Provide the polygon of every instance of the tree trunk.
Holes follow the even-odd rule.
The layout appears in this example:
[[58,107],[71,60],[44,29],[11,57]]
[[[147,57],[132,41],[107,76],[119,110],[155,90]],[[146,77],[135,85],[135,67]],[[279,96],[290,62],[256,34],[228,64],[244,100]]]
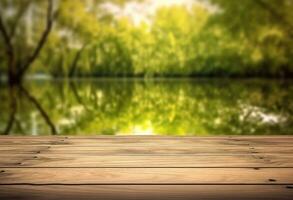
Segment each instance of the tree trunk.
[[78,50],[73,60],[73,62],[70,68],[70,70],[68,75],[70,76],[68,77],[73,77],[75,74],[78,62],[80,58],[82,53],[86,47],[87,44],[84,44],[81,49]]
[[13,55],[9,58],[8,65],[8,80],[10,85],[17,85],[21,84],[23,78],[22,74],[20,74],[18,69],[16,65],[14,60],[14,56]]
[[[12,30],[12,34],[9,34],[4,24],[1,14],[0,15],[0,33],[3,37],[4,44],[8,62],[7,61],[8,73],[8,81],[10,85],[20,85],[22,81],[24,76],[29,69],[29,68],[34,62],[39,55],[45,44],[51,31],[53,24],[53,23],[57,16],[59,12],[58,9],[54,14],[53,9],[53,0],[48,0],[47,16],[46,23],[46,27],[35,49],[32,54],[23,65],[17,64],[15,55],[15,50],[12,43],[14,32],[18,23],[19,18],[17,21],[16,21],[14,26]],[[26,9],[25,7],[24,11],[21,11],[19,17],[20,19],[24,13]]]

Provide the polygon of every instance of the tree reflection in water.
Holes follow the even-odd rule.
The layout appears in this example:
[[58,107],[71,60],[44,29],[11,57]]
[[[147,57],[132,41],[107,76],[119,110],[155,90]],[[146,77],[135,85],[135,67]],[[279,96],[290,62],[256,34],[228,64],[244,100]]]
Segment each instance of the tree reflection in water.
[[293,132],[292,121],[293,104],[292,100],[293,88],[290,81],[256,80],[155,80],[145,81],[141,80],[111,79],[102,79],[95,81],[31,81],[26,83],[26,87],[11,88],[8,95],[6,86],[1,86],[0,91],[1,99],[5,99],[0,105],[4,112],[0,117],[0,130],[6,134],[32,134],[31,127],[36,124],[38,135],[58,134],[103,135],[133,134],[144,135],[247,135],[274,134],[289,134]]
[[9,121],[8,119],[7,125],[3,132],[4,135],[8,135],[11,131],[13,127],[14,123],[20,133],[24,134],[25,132],[21,124],[22,124],[16,116],[17,114],[18,108],[19,106],[18,101],[23,99],[25,96],[27,100],[32,103],[37,110],[38,110],[42,117],[50,128],[51,130],[51,134],[54,135],[58,134],[56,128],[54,124],[47,113],[43,108],[37,99],[33,96],[21,85],[10,85],[6,88],[8,88],[9,97],[8,99],[10,100],[9,111],[7,112],[9,116]]

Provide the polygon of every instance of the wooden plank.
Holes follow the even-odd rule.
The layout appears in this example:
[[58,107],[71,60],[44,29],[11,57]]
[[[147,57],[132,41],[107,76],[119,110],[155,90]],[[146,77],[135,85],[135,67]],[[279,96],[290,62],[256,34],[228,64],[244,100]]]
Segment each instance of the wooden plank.
[[212,154],[263,154],[261,153],[270,154],[293,154],[293,147],[281,147],[277,146],[269,147],[259,147],[237,146],[215,146],[214,148],[206,147],[202,147],[194,146],[196,147],[184,146],[171,146],[163,147],[157,146],[153,147],[129,146],[131,147],[125,146],[119,147],[115,146],[111,146],[99,147],[95,146],[91,147],[83,146],[57,145],[40,146],[36,145],[26,145],[6,146],[2,145],[0,148],[0,154],[33,154],[37,153],[56,154],[81,154],[108,155],[131,155],[138,154],[153,155],[164,154],[168,155],[173,154],[186,154],[190,155],[197,154],[203,154],[207,155]]
[[293,184],[293,168],[286,168],[282,169],[276,168],[262,168],[258,169],[242,168],[215,168],[166,168],[134,168],[130,169],[124,168],[115,169],[109,168],[90,168],[86,169],[82,168],[60,168],[62,169],[30,168],[15,168],[11,169],[1,168],[0,179],[0,184],[77,184],[98,184],[102,185],[111,184],[127,184],[125,185],[137,184],[218,184]]
[[293,190],[286,187],[287,186],[255,185],[233,185],[235,186],[227,185],[160,185],[156,186],[144,185],[112,186],[95,186],[91,185],[75,186],[65,186],[61,185],[57,186],[56,185],[50,186],[33,186],[25,185],[15,186],[0,186],[0,199],[5,200],[27,199],[32,200],[55,200],[59,199],[66,200],[94,200],[98,199],[107,200],[152,200],[156,199],[165,200],[173,200],[177,199],[192,200],[196,199],[205,200],[283,200],[292,200]]
[[54,138],[50,139],[42,138],[13,139],[7,138],[1,138],[0,145],[82,145],[97,146],[120,145],[133,145],[133,144],[137,146],[142,145],[146,146],[150,145],[190,145],[199,146],[212,145],[210,146],[217,145],[257,145],[272,146],[276,145],[289,146],[293,146],[293,137],[287,138],[281,138],[283,137],[275,138],[270,138],[266,139],[256,138],[257,139],[249,138],[220,138],[216,139],[200,138],[183,138],[165,139],[145,138],[135,137],[137,138],[117,138],[113,139],[109,138],[100,138],[82,138],[78,139],[68,138]]
[[0,138],[0,199],[98,199],[160,199],[229,199],[244,199],[291,200],[293,195],[292,185],[293,181],[293,136],[242,137],[238,136],[234,137],[150,137],[142,136],[110,137],[106,136],[72,137],[61,136],[53,137],[15,137],[5,136]]
[[85,141],[96,142],[94,141],[105,142],[109,141],[112,142],[145,142],[156,141],[160,142],[169,141],[174,141],[197,142],[217,142],[230,141],[239,142],[243,141],[252,142],[276,142],[281,143],[285,142],[285,143],[293,141],[293,136],[289,136],[285,137],[284,136],[276,137],[166,137],[151,136],[145,137],[146,136],[126,137],[113,136],[109,137],[98,136],[96,137],[44,137],[32,137],[28,136],[24,137],[6,137],[1,136],[1,141],[5,142],[18,141],[60,141],[65,140],[78,142],[77,141]]
[[105,147],[109,146],[122,147],[128,146],[129,147],[135,147],[139,146],[144,147],[156,147],[156,146],[160,147],[179,146],[177,147],[184,146],[189,146],[190,148],[195,147],[208,147],[212,148],[218,146],[228,146],[235,147],[233,146],[254,147],[272,147],[276,146],[283,147],[293,147],[293,142],[281,143],[260,143],[238,142],[225,141],[221,142],[201,142],[187,143],[183,141],[170,142],[164,141],[166,142],[159,142],[155,141],[151,142],[132,142],[128,143],[126,142],[122,142],[118,143],[118,142],[113,143],[109,142],[101,142],[97,141],[91,142],[84,142],[78,141],[74,142],[64,141],[66,140],[62,141],[16,141],[2,142],[1,141],[0,146],[4,145],[5,146],[15,146],[19,145],[24,146],[30,146],[34,145],[41,146],[59,146],[59,145],[92,147]]
[[[103,156],[70,154],[66,155],[54,154],[31,155],[25,154],[9,155],[11,154],[3,155],[0,155],[0,167],[191,167],[189,168],[196,167],[293,167],[293,155],[268,155],[264,156],[246,155],[241,156],[235,155],[214,156],[198,155],[193,156],[189,155],[175,156],[172,155],[168,156],[154,156],[156,155],[148,156]],[[19,163],[15,163],[11,162],[12,159],[21,162]]]
[[50,140],[67,139],[95,139],[100,140],[98,139],[115,140],[127,139],[134,140],[150,140],[148,139],[155,140],[177,140],[175,139],[182,140],[198,140],[196,141],[203,140],[231,140],[235,139],[239,140],[243,139],[244,140],[262,141],[273,140],[293,140],[293,135],[254,135],[250,136],[244,135],[219,136],[158,136],[154,135],[150,136],[140,135],[127,135],[123,136],[123,135],[108,136],[102,135],[82,136],[78,136],[66,135],[60,136],[56,135],[52,136],[22,136],[12,135],[14,136],[8,135],[1,135],[1,139],[16,140],[20,139],[31,140],[45,140],[52,139]]
[[8,159],[4,158],[6,159],[0,160],[0,166],[20,166],[20,164],[26,159],[24,159],[20,157],[14,157],[16,156],[12,157]]

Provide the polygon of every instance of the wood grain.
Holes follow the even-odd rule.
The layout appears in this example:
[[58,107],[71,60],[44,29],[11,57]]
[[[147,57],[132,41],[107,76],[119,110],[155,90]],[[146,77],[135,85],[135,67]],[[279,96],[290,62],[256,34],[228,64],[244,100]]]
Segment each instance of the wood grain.
[[277,185],[273,186],[253,185],[237,185],[233,186],[227,185],[226,186],[220,185],[172,185],[174,186],[166,185],[153,186],[145,185],[111,186],[94,186],[90,185],[82,186],[59,186],[57,185],[47,186],[8,185],[10,186],[0,186],[0,200],[17,200],[21,199],[32,200],[101,200],[160,200],[292,200],[293,190],[286,187],[288,186],[281,186]]
[[201,146],[228,145],[235,145],[246,146],[250,145],[263,146],[273,146],[277,144],[283,146],[293,146],[293,139],[290,137],[286,137],[256,138],[246,138],[232,137],[214,138],[190,137],[192,138],[185,137],[181,138],[177,137],[172,138],[152,137],[119,137],[107,138],[103,137],[89,138],[86,137],[82,138],[56,137],[57,138],[51,137],[44,138],[38,137],[30,137],[26,138],[20,137],[13,138],[9,137],[2,137],[0,143],[0,145],[76,145],[80,146],[84,145],[93,146],[105,146],[112,145],[117,146],[130,145],[141,146],[160,145],[164,145],[168,146],[173,145],[182,145]]
[[255,147],[245,146],[235,146],[219,145],[212,147],[191,146],[187,145],[177,146],[148,146],[144,147],[140,146],[103,146],[105,147],[93,146],[90,147],[86,146],[60,145],[49,145],[45,146],[33,145],[0,145],[0,152],[3,154],[33,154],[39,152],[49,154],[81,154],[110,155],[163,155],[168,155],[173,154],[186,155],[186,154],[190,155],[195,154],[195,155],[202,154],[207,155],[216,154],[220,155],[235,154],[293,154],[293,147],[272,146],[268,147],[259,146]]
[[103,136],[99,137],[95,136],[82,137],[64,136],[26,137],[0,136],[0,199],[27,199],[31,200],[40,199],[104,199],[158,199],[162,200],[166,199],[243,200],[291,200],[293,196],[293,136],[262,136],[188,137],[119,136],[115,137]]
[[96,184],[100,185],[113,184],[173,184],[225,184],[293,184],[293,168],[286,168],[281,170],[277,168],[262,168],[258,169],[248,168],[179,168],[172,168],[168,169],[162,168],[119,168],[115,169],[111,168],[74,168],[70,169],[42,168],[37,169],[28,168],[10,169],[2,168],[3,173],[0,173],[0,184],[17,184],[19,183],[28,184]]
[[[193,156],[189,155],[173,156],[174,155],[168,156],[163,155],[161,156],[143,156],[139,155],[129,156],[97,156],[93,155],[51,154],[44,154],[40,155],[36,154],[32,155],[24,154],[17,154],[12,156],[9,154],[6,155],[0,154],[0,167],[73,167],[109,167],[107,168],[116,167],[143,167],[147,168],[152,167],[154,168],[159,167],[174,167],[178,168],[183,167],[187,168],[198,167],[293,167],[293,155],[257,155],[259,156],[251,155],[241,155],[243,156],[235,155],[213,156],[197,155]],[[15,163],[19,161],[21,164]]]

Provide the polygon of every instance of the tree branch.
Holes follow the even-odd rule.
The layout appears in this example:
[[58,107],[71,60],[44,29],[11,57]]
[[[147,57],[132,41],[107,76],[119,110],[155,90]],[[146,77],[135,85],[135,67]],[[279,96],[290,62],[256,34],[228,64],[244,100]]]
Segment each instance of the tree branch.
[[5,130],[3,132],[4,135],[8,135],[10,132],[12,128],[15,121],[15,117],[17,110],[17,105],[16,101],[17,97],[16,96],[17,88],[13,87],[9,87],[9,97],[11,102],[10,103],[10,111],[9,115],[10,114]]
[[33,63],[40,53],[51,31],[53,24],[54,21],[58,14],[58,12],[57,10],[54,14],[53,11],[53,0],[48,0],[47,18],[46,23],[46,27],[39,41],[35,50],[32,55],[29,58],[20,71],[20,75],[22,75],[28,70],[32,63]]
[[0,15],[0,31],[3,38],[5,47],[6,53],[9,58],[13,57],[13,51],[14,53],[13,47],[11,43],[10,36],[9,36],[4,24],[3,21],[1,14]]
[[17,70],[16,69],[14,57],[15,55],[14,48],[11,42],[11,39],[7,31],[3,22],[3,20],[1,14],[0,15],[0,31],[4,41],[4,43],[7,59],[7,64],[9,81],[12,81],[11,77],[12,77],[16,74]]
[[55,126],[46,112],[38,101],[34,97],[30,95],[28,91],[23,87],[21,86],[20,88],[21,90],[30,101],[35,105],[37,109],[40,113],[46,122],[49,127],[50,127],[51,131],[51,132],[53,135],[57,135],[58,134],[57,130]]
[[75,56],[71,65],[69,73],[69,77],[73,77],[75,73],[77,65],[82,53],[86,47],[87,45],[87,43],[85,43],[77,52]]
[[19,22],[23,16],[26,12],[29,7],[30,3],[30,1],[25,1],[23,5],[21,5],[21,7],[18,13],[17,12],[16,18],[11,27],[10,34],[10,39],[11,41],[14,36],[17,28],[17,26],[19,23]]

